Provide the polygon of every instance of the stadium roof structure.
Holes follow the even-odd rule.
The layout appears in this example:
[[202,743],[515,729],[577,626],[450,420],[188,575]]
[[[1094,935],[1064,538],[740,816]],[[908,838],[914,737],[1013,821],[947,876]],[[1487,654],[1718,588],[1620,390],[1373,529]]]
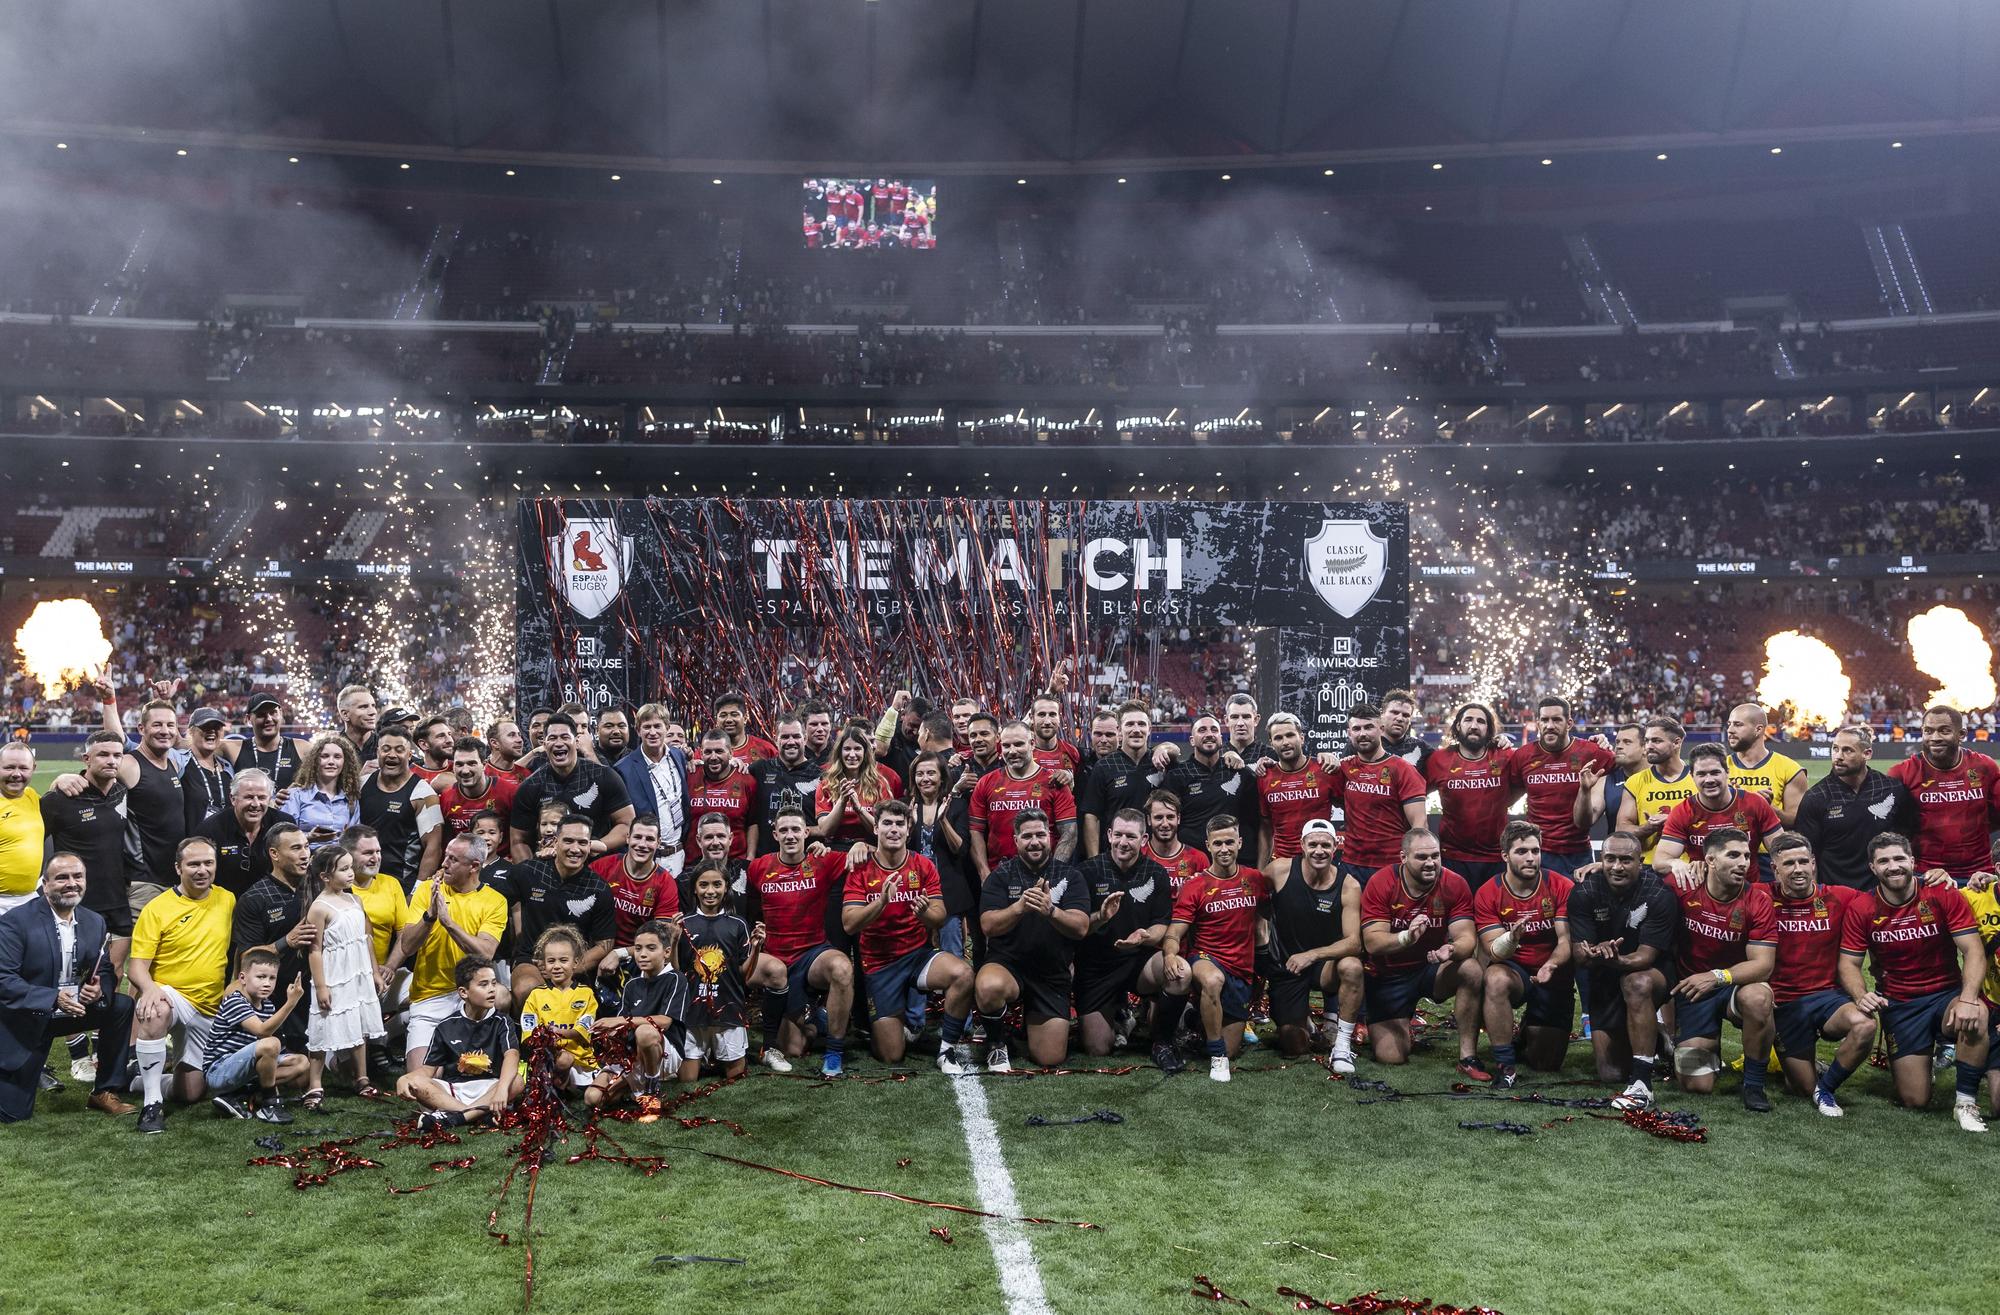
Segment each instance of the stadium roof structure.
[[700,172],[1084,173],[1218,167],[1241,169],[1548,155],[2000,133],[2000,5],[1974,0],[1188,0],[287,0],[16,0],[0,9],[0,134],[321,155]]

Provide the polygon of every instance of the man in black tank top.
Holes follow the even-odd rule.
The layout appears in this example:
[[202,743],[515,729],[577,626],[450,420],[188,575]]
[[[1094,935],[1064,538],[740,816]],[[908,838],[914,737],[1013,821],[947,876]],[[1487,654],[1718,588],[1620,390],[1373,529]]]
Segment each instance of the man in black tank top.
[[[180,881],[175,865],[176,848],[188,834],[181,764],[177,756],[181,734],[175,707],[164,699],[155,699],[143,705],[138,746],[119,761],[119,782],[125,786],[127,818],[143,861],[143,871],[134,871],[128,887],[129,907],[134,917],[151,900]],[[98,687],[103,727],[125,737],[114,693],[107,685]],[[81,775],[64,775],[51,786],[71,796],[81,792],[87,783]]]
[[271,777],[275,793],[274,805],[283,803],[299,767],[304,742],[284,737],[285,713],[276,697],[266,694],[252,698],[248,711],[253,731],[251,739],[230,738],[224,742],[224,750],[231,758],[237,771],[253,768],[263,771]]
[[1360,883],[1346,879],[1336,863],[1337,839],[1333,824],[1314,819],[1303,826],[1300,855],[1274,861],[1266,871],[1273,888],[1270,941],[1260,949],[1259,973],[1266,979],[1279,1048],[1287,1057],[1305,1054],[1311,1046],[1310,993],[1317,989],[1338,1018],[1332,1061],[1336,1072],[1353,1073],[1352,1037],[1363,999],[1363,967],[1359,909]]
[[410,769],[415,750],[408,732],[398,726],[381,730],[376,740],[377,769],[363,784],[359,792],[360,823],[375,828],[382,846],[382,872],[395,878],[407,893],[435,874],[441,863],[446,830],[438,797],[432,785]]

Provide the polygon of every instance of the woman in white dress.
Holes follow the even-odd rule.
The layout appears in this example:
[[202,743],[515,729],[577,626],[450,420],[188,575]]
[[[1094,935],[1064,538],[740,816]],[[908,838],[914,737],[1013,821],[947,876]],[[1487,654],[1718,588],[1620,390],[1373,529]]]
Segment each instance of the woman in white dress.
[[323,1079],[326,1063],[342,1050],[351,1053],[357,1094],[368,1098],[379,1094],[367,1075],[366,1041],[386,1035],[379,998],[380,982],[369,925],[362,904],[352,892],[353,860],[342,846],[330,846],[313,855],[306,878],[307,920],[319,934],[309,955],[315,1005],[308,1016],[309,1089],[302,1103],[307,1110],[317,1110],[324,1101]]

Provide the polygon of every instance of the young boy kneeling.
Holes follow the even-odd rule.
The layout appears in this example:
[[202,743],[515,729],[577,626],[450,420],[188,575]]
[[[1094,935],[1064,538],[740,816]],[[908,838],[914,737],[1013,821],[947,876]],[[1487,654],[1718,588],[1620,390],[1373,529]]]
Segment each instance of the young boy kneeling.
[[489,1120],[519,1095],[523,1086],[518,1067],[519,1043],[514,1022],[496,1009],[501,987],[491,959],[474,955],[458,961],[454,974],[461,1010],[438,1025],[422,1064],[399,1079],[396,1093],[427,1107],[421,1125],[433,1129]]
[[238,1093],[255,1079],[259,1090],[253,1116],[268,1123],[287,1124],[294,1122],[279,1093],[280,1084],[298,1084],[308,1075],[308,1057],[302,1054],[284,1054],[278,1031],[303,996],[304,979],[293,980],[281,1005],[273,1002],[280,965],[278,954],[262,948],[244,951],[233,986],[219,1005],[203,1057],[204,1076],[216,1111],[231,1118],[252,1118],[252,1109]]
[[686,1031],[681,1021],[688,1005],[689,985],[683,976],[669,966],[669,951],[678,934],[675,923],[654,919],[643,924],[635,934],[630,954],[638,971],[624,984],[617,1016],[598,1019],[595,1035],[606,1040],[620,1030],[631,1030],[631,1064],[606,1063],[585,1093],[586,1103],[592,1107],[615,1102],[624,1096],[657,1097],[664,1078],[678,1069],[683,1059],[680,1044]]

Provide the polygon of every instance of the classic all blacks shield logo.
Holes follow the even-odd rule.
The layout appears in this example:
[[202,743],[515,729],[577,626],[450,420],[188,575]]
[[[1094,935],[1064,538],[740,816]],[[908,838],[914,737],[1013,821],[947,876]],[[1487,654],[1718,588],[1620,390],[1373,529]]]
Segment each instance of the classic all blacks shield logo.
[[1385,578],[1387,544],[1367,521],[1326,519],[1317,533],[1305,541],[1305,570],[1308,582],[1340,617],[1352,619],[1375,597]]
[[600,617],[616,599],[630,576],[633,554],[633,539],[619,533],[615,521],[609,518],[566,519],[561,533],[548,541],[553,579],[558,593],[584,619]]

